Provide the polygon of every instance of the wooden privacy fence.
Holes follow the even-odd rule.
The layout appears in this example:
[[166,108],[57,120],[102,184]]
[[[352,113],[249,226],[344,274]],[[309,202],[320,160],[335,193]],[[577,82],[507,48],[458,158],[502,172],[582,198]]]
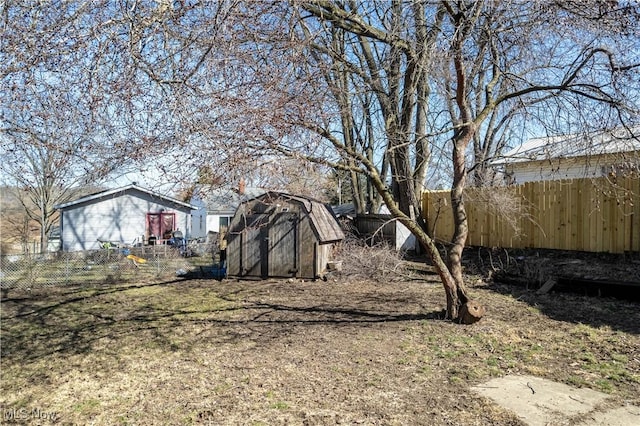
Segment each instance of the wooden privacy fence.
[[[467,245],[474,246],[514,248],[541,248],[582,251],[621,253],[631,251],[640,252],[640,180],[637,176],[613,179],[607,177],[595,179],[581,179],[533,182],[506,187],[472,188],[465,190],[465,204],[468,216],[469,230]],[[432,236],[438,241],[450,241],[454,230],[449,191],[429,191],[423,193],[422,208]]]

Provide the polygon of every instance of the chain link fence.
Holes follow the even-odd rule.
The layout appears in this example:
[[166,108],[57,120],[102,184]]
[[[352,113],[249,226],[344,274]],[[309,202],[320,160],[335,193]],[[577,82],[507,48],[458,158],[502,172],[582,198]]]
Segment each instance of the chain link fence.
[[0,257],[0,289],[22,289],[61,285],[89,285],[114,283],[155,281],[189,275],[196,272],[202,277],[206,272],[206,268],[201,265],[213,264],[211,248],[205,245],[190,245],[188,255],[170,246],[161,245],[135,248],[114,248],[80,252],[62,252],[38,254],[10,255]]

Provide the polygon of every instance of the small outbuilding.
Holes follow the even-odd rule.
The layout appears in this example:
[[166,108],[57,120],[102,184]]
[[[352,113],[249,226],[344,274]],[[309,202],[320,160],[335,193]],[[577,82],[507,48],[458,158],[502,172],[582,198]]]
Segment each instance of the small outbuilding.
[[384,241],[391,248],[400,252],[414,251],[417,247],[416,239],[406,226],[389,214],[367,214],[363,215],[356,215],[353,221],[355,227],[360,235],[368,244],[373,245]]
[[255,198],[241,203],[232,218],[227,236],[227,276],[250,278],[291,277],[310,279],[321,278],[326,272],[335,244],[344,238],[344,234],[330,208],[320,202],[304,197],[277,192],[268,192]]

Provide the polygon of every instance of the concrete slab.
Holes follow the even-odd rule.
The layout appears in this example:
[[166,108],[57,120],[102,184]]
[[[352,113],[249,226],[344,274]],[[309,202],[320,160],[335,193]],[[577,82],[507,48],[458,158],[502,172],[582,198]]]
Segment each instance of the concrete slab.
[[589,389],[578,389],[559,383],[532,376],[523,375],[521,376],[508,376],[494,379],[484,384],[471,388],[477,393],[491,399],[501,406],[514,412],[522,421],[531,426],[544,426],[552,424],[565,424],[567,418],[592,412],[598,405],[608,399],[606,394]]
[[629,426],[640,425],[640,408],[632,405],[629,405],[604,412],[596,412],[589,415],[590,418],[584,422],[578,424],[581,426]]

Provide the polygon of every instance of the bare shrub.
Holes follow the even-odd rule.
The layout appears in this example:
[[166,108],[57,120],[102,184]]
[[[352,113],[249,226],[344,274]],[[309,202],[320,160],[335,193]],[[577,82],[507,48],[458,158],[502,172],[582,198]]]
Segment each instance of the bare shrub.
[[541,255],[538,250],[526,251],[517,250],[515,255],[507,249],[502,249],[494,248],[490,249],[484,248],[478,248],[477,265],[479,269],[477,273],[481,274],[486,273],[486,279],[501,282],[519,283],[527,288],[532,287],[536,289],[540,288],[549,278],[553,276],[553,262],[549,256]]
[[407,265],[403,258],[403,253],[395,250],[386,242],[382,242],[372,245],[367,245],[363,240],[352,235],[348,235],[336,248],[335,257],[342,261],[342,266],[341,275],[353,279],[369,280],[376,282],[389,282],[406,280],[412,278],[415,274]]
[[465,192],[465,196],[469,204],[483,205],[488,213],[498,218],[510,228],[514,232],[514,236],[519,236],[521,232],[522,217],[531,217],[529,213],[527,204],[525,200],[509,187],[503,187],[499,188],[491,188],[491,191],[486,188],[470,188]]

